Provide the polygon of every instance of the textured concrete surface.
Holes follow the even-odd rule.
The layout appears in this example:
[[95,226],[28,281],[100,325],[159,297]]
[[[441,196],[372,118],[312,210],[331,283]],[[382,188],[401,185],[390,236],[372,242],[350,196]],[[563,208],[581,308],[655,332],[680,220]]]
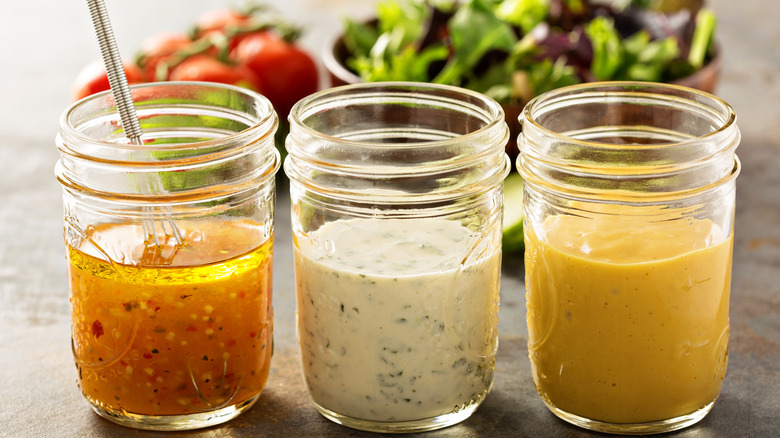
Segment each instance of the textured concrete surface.
[[[69,326],[60,195],[52,170],[58,155],[53,141],[59,115],[68,104],[70,83],[81,66],[98,55],[85,3],[68,2],[6,2],[0,34],[6,43],[2,64],[0,119],[0,437],[149,437],[166,435],[128,430],[101,419],[92,413],[78,391],[69,342]],[[744,167],[739,179],[731,313],[732,329],[730,363],[722,394],[709,416],[696,426],[669,436],[691,438],[730,437],[767,437],[780,435],[780,156],[780,29],[775,22],[780,15],[780,3],[770,0],[733,1],[719,0],[709,2],[720,18],[719,38],[725,54],[721,83],[715,92],[735,106],[744,138],[738,152]],[[233,422],[202,431],[172,434],[183,437],[359,437],[372,435],[350,430],[323,419],[308,402],[299,373],[293,324],[294,300],[288,202],[282,186],[278,207],[274,286],[277,345],[268,386],[257,405]],[[504,261],[498,369],[493,391],[473,417],[458,426],[424,435],[428,437],[576,437],[601,436],[565,424],[548,413],[533,388],[527,355],[522,260],[507,256]],[[121,47],[137,48],[144,36],[156,30],[181,29],[201,11],[227,3],[214,0],[141,0],[134,2],[107,1]],[[373,2],[338,0],[293,0],[270,2],[312,28],[304,42],[315,52],[323,49],[325,41],[339,29],[341,13],[366,14]]]

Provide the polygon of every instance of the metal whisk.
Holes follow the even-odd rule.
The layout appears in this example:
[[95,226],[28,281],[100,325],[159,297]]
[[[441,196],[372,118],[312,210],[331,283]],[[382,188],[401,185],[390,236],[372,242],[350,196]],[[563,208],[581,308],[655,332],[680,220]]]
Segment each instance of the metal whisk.
[[[109,82],[117,107],[125,134],[130,144],[143,145],[141,128],[129,88],[121,57],[119,53],[103,0],[87,0],[91,16],[98,40],[102,57],[105,65]],[[177,249],[183,242],[182,234],[174,221],[170,218],[166,218],[158,224],[151,220],[143,220],[142,224],[147,245],[153,244],[158,248],[170,237],[174,237]],[[159,190],[158,184],[150,181],[149,189],[152,193]],[[163,237],[162,241],[158,233],[158,227]]]

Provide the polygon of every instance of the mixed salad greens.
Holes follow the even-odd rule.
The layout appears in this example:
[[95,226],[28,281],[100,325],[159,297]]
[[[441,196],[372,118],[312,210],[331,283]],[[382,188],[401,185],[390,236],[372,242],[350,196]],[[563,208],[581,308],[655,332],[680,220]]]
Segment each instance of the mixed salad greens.
[[703,0],[624,0],[620,1],[572,0],[385,0],[378,4],[376,20],[367,23],[346,19],[343,41],[349,54],[345,62],[361,79],[368,82],[396,80],[430,82],[455,85],[481,92],[503,103],[524,103],[534,96],[558,87],[596,80],[629,80],[670,82],[696,72],[714,56],[715,14],[702,6]]
[[[608,80],[672,82],[695,73],[714,58],[716,49],[714,40],[716,17],[700,0],[382,0],[378,5],[376,19],[368,22],[346,19],[342,41],[347,54],[343,62],[364,81],[417,81],[455,85],[483,93],[505,104],[521,107],[534,96],[559,87],[585,82]],[[520,253],[524,250],[523,179],[514,171],[504,182],[504,199],[503,249],[505,253]],[[512,157],[517,155],[511,140],[506,152]]]

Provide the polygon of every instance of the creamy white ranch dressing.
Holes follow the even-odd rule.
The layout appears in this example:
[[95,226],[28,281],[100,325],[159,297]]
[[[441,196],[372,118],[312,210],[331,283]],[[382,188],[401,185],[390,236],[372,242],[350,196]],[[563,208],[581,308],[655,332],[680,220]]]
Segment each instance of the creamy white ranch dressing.
[[298,331],[305,382],[313,400],[318,405],[343,416],[373,421],[412,421],[446,414],[480,403],[492,384],[497,344],[497,326],[499,295],[500,249],[481,240],[458,222],[439,219],[406,220],[390,219],[356,219],[332,222],[309,234],[309,239],[299,238],[295,250]]

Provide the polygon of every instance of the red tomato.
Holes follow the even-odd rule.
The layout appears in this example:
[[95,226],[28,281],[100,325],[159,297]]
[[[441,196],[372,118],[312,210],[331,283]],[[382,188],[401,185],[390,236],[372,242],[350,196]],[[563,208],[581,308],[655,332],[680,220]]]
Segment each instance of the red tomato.
[[[106,70],[103,62],[99,60],[95,60],[84,67],[77,75],[72,87],[71,94],[74,101],[78,100],[96,93],[110,89],[110,86]],[[129,84],[139,83],[143,82],[143,77],[140,70],[132,63],[123,60],[123,65],[127,79]]]
[[312,58],[304,51],[295,45],[289,43],[269,32],[260,32],[248,35],[238,45],[233,54],[234,59],[240,64],[246,66],[254,72],[258,79],[263,93],[272,103],[281,118],[286,118],[293,105],[302,98],[316,91],[319,85],[319,79],[317,67]]
[[263,92],[258,86],[259,82],[252,71],[245,67],[239,65],[235,66],[229,65],[207,55],[196,55],[189,58],[177,65],[171,70],[169,78],[173,81],[198,81],[215,82],[239,86],[252,89],[259,92]]
[[192,34],[195,39],[209,38],[213,42],[220,43],[218,36],[224,36],[228,38],[217,49],[223,49],[228,53],[234,50],[239,43],[256,29],[260,24],[256,21],[256,17],[251,14],[247,14],[228,9],[220,9],[206,12],[197,19]]
[[230,26],[238,26],[247,24],[252,21],[252,17],[229,9],[219,9],[205,12],[196,19],[194,34],[195,38],[199,38],[211,32],[220,32],[224,33],[226,28]]
[[170,59],[173,54],[186,49],[192,45],[192,41],[186,35],[176,32],[161,32],[148,38],[143,42],[137,58],[137,63],[142,70],[147,80],[151,81],[166,80],[165,76],[158,77],[156,70],[159,63]]

